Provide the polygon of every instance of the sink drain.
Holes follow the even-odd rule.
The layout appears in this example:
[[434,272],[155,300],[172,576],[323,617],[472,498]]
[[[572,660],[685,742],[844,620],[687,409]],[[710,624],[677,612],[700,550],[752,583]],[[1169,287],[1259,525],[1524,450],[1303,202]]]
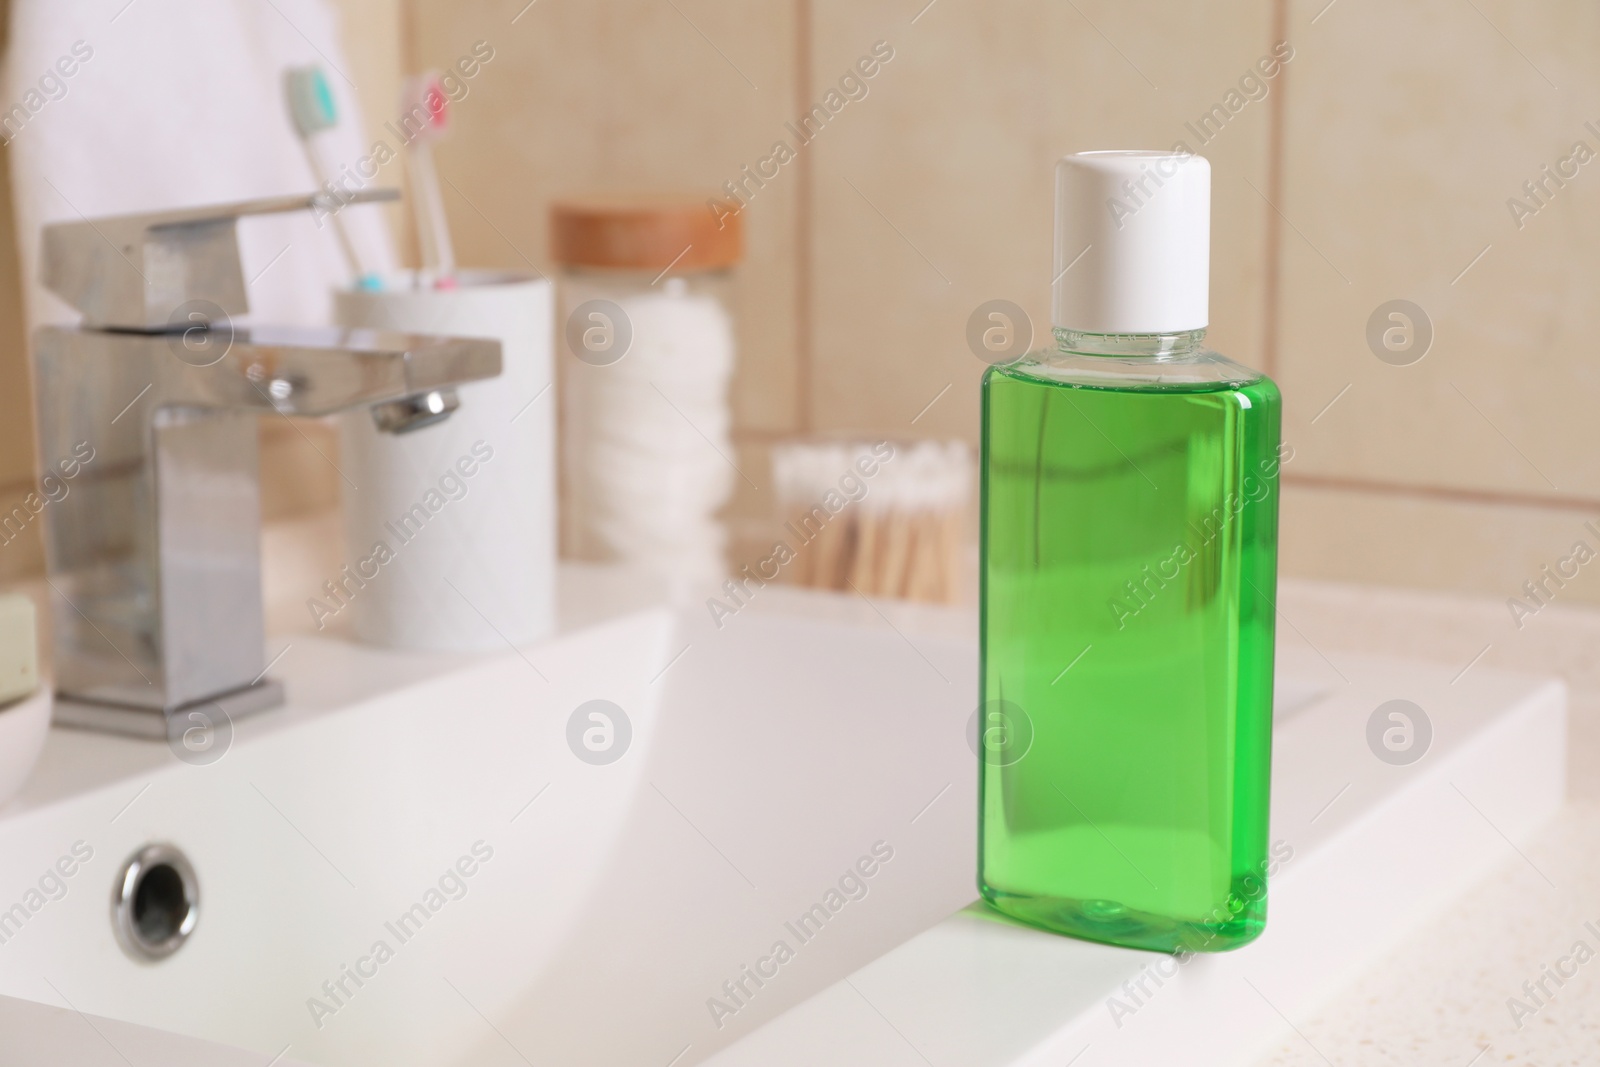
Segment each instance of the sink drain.
[[130,957],[146,962],[164,959],[178,950],[193,931],[198,920],[199,888],[193,868],[183,853],[171,844],[155,843],[142,848],[125,863],[113,891],[112,908],[113,928],[119,944]]

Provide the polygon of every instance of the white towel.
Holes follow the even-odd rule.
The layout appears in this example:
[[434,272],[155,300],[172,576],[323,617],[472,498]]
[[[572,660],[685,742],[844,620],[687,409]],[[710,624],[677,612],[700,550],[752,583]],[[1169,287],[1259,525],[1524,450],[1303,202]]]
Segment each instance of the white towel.
[[[9,143],[20,258],[27,287],[28,326],[73,321],[77,314],[37,283],[40,229],[48,222],[311,192],[317,184],[286,109],[283,71],[288,67],[322,63],[336,97],[340,126],[318,135],[323,161],[355,164],[364,154],[360,107],[339,40],[337,17],[323,0],[12,0],[9,45],[0,82],[0,133]],[[305,213],[245,219],[238,227],[252,322],[312,325],[331,321],[331,289],[350,280],[331,228]],[[355,245],[371,270],[393,270],[395,256],[378,206],[353,206],[346,212]],[[397,185],[397,161],[370,184]]]

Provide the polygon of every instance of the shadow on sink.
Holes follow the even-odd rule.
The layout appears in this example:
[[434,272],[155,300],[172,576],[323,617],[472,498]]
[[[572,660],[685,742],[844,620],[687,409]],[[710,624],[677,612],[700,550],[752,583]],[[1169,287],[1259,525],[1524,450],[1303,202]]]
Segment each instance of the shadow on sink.
[[1273,711],[1274,724],[1278,725],[1288,721],[1314,706],[1335,691],[1327,685],[1292,676],[1287,676],[1280,670],[1275,680]]
[[[682,654],[660,678],[655,730],[634,802],[593,890],[554,955],[528,968],[537,975],[490,1010],[491,989],[468,976],[454,980],[502,1033],[492,1033],[458,1000],[458,1024],[481,1039],[459,1063],[694,1063],[968,903],[974,897],[975,777],[963,733],[976,683],[968,644],[919,639],[914,648],[892,630],[756,615],[735,619],[717,632],[691,615],[679,620]],[[554,804],[540,818],[562,818]]]

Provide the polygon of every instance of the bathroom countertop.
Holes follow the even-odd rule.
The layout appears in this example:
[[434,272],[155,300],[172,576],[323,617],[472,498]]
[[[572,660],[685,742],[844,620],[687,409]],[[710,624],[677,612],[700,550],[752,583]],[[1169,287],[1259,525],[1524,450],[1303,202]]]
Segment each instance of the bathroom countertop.
[[[1442,907],[1430,921],[1391,947],[1382,961],[1354,978],[1317,1010],[1289,1020],[1295,1031],[1257,1062],[1258,1067],[1416,1065],[1549,1067],[1591,1063],[1600,1044],[1600,654],[1600,612],[1549,606],[1517,630],[1502,600],[1285,580],[1280,599],[1283,641],[1307,641],[1336,663],[1342,650],[1413,656],[1468,667],[1456,684],[1470,685],[1473,669],[1483,664],[1563,676],[1569,682],[1569,801],[1559,816],[1519,853],[1507,843],[1504,858],[1491,877]],[[1580,940],[1589,947],[1582,963],[1564,962]],[[1558,964],[1572,976],[1559,983],[1544,970]],[[1533,982],[1534,1001],[1522,987]],[[1551,996],[1538,992],[1541,977]],[[1516,997],[1526,1010],[1512,1011]]]
[[[1473,671],[1484,665],[1563,677],[1570,687],[1569,801],[1559,816],[1519,853],[1508,842],[1494,875],[1441,907],[1429,922],[1390,947],[1382,962],[1353,977],[1328,1001],[1287,1021],[1284,1040],[1256,1062],[1261,1067],[1321,1064],[1553,1065],[1586,1063],[1585,1052],[1600,1045],[1600,653],[1600,612],[1550,605],[1518,630],[1502,600],[1286,579],[1280,585],[1280,641],[1286,650],[1309,651],[1337,667],[1341,653],[1376,653],[1450,664],[1460,672],[1454,685],[1472,686]],[[279,643],[313,631],[303,604],[304,590],[338,569],[336,518],[270,526],[264,535],[268,629]],[[885,617],[908,633],[975,634],[975,613],[776,590],[762,608],[800,607],[870,621]],[[660,590],[606,569],[563,568],[563,630],[660,601]],[[60,781],[31,783],[34,803],[73,789],[76,778],[49,754],[34,778]],[[106,761],[128,748],[100,735],[67,736],[75,767],[85,764],[85,750],[103,748]],[[1581,941],[1593,952],[1561,986],[1545,975]],[[413,657],[405,672],[423,675],[451,668],[461,657]],[[1532,999],[1522,985],[1542,981],[1553,995]],[[1514,1019],[1509,999],[1515,996],[1529,1009]],[[394,654],[371,651],[391,669]],[[30,806],[25,796],[8,810]]]
[[[1570,803],[1520,856],[1510,852],[1491,878],[1455,900],[1312,1015],[1291,1020],[1298,1031],[1257,1062],[1258,1067],[1417,1065],[1550,1067],[1591,1064],[1600,1045],[1600,962],[1561,964],[1573,976],[1562,984],[1543,978],[1553,997],[1543,997],[1536,984],[1582,940],[1594,953],[1600,951],[1600,869],[1600,803],[1579,801]],[[1521,987],[1530,981],[1543,1004],[1536,1003]],[[1512,1014],[1511,997],[1530,1010]]]
[[[1502,599],[1286,579],[1281,582],[1279,639],[1283,646],[1307,649],[1337,665],[1341,651],[1419,658],[1457,667],[1459,685],[1471,686],[1474,669],[1486,666],[1561,676],[1569,683],[1569,803],[1521,856],[1508,843],[1504,860],[1490,878],[1443,906],[1430,922],[1392,946],[1383,962],[1352,978],[1316,1012],[1293,1019],[1285,1041],[1258,1062],[1258,1067],[1344,1064],[1539,1065],[1579,1064],[1600,1042],[1600,652],[1600,611],[1549,606],[1518,629]],[[1546,980],[1554,994],[1542,1007],[1528,1000],[1521,987],[1570,952],[1581,938],[1597,955],[1561,988]],[[883,603],[877,605],[911,633],[975,624],[972,613]],[[306,540],[303,529],[285,527],[268,536],[280,560],[292,544],[330,544],[327,533]],[[1506,1000],[1519,995],[1537,1013],[1514,1020]],[[835,611],[868,614],[869,606],[836,599]],[[796,595],[784,589],[773,601]]]

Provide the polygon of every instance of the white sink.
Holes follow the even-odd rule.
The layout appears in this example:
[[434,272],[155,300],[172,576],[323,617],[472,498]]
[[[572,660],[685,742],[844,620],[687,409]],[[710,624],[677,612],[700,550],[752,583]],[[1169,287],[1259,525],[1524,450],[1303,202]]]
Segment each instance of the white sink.
[[[703,609],[642,611],[526,651],[475,662],[400,656],[299,636],[275,670],[290,690],[290,708],[240,722],[232,750],[210,767],[178,763],[162,744],[56,731],[38,781],[0,816],[0,909],[17,900],[80,840],[94,855],[0,949],[0,994],[77,1010],[318,1064],[693,1063],[937,921],[972,898],[974,775],[964,733],[977,685],[969,641],[905,638],[869,611],[864,625],[744,612],[715,629]],[[177,954],[158,964],[135,963],[117,947],[107,912],[113,881],[124,859],[149,841],[172,842],[192,860],[202,889],[198,928]],[[632,748],[609,766],[581,762],[567,745],[568,716],[596,697],[616,702],[632,719]],[[806,945],[783,932],[877,847],[872,876]],[[797,952],[773,976],[716,1026],[706,1004],[786,936]],[[464,894],[396,935],[398,919],[476,848]],[[365,958],[368,977],[335,1000],[322,987]],[[436,676],[336,711],[353,694],[433,672]],[[89,790],[63,781],[90,765],[116,780]],[[380,964],[371,952],[381,941],[394,955]]]
[[[1106,999],[1157,957],[1026,931],[963,909],[975,898],[975,758],[966,737],[977,686],[971,616],[770,589],[717,629],[703,609],[642,609],[570,631],[549,644],[482,660],[401,655],[297,635],[278,665],[291,706],[241,723],[231,751],[208,767],[177,762],[164,745],[56,730],[30,787],[0,815],[0,917],[80,840],[94,855],[0,945],[0,1021],[35,1018],[28,1032],[76,1034],[85,1056],[160,1042],[128,1022],[253,1051],[259,1063],[494,1065],[885,1064],[1062,1064],[1093,1044],[1082,1064],[1197,1061],[1182,1044],[1214,1023],[1230,1032],[1208,1063],[1266,1038],[1316,996],[1436,897],[1488,863],[1560,802],[1564,697],[1558,685],[1481,670],[1459,687],[1440,669],[1350,658],[1280,657],[1273,835],[1298,849],[1277,883],[1267,935],[1241,952],[1188,965],[1175,989],[1126,1026],[1112,1025]],[[194,864],[202,892],[198,928],[177,954],[159,964],[134,963],[114,942],[107,901],[122,861],[153,840],[178,845]],[[1412,769],[1384,765],[1367,750],[1362,724],[1378,700],[1406,695],[1434,709],[1435,749]],[[632,720],[632,747],[609,765],[586,764],[568,745],[568,718],[591,699],[613,700]],[[1381,916],[1341,913],[1375,876],[1356,863],[1378,863]],[[399,933],[398,920],[441,884],[455,895]],[[569,589],[567,614],[605,615],[598,592]],[[1239,979],[1254,976],[1275,1005],[1254,1002]],[[1456,796],[1454,782],[1486,810],[1494,830]],[[59,1050],[17,1062],[69,1062]]]

